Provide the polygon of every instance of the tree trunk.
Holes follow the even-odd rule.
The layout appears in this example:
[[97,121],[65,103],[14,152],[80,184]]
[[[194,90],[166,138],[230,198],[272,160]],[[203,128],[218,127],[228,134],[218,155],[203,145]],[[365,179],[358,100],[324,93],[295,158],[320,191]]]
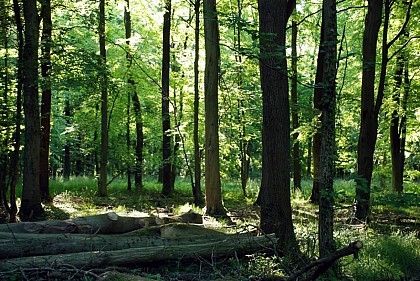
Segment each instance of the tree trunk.
[[[406,125],[407,117],[406,112],[407,108],[407,104],[410,88],[410,83],[408,75],[408,58],[406,53],[404,51],[397,59],[397,69],[394,77],[395,81],[395,89],[392,98],[397,108],[392,111],[390,129],[390,143],[392,167],[392,190],[397,193],[402,193],[403,191],[404,168],[405,156],[405,145]],[[408,33],[405,29],[404,32],[405,37],[408,37]],[[404,78],[404,85],[403,82],[403,76]]]
[[51,55],[52,33],[51,6],[50,0],[43,0],[41,3],[41,16],[43,23],[42,36],[41,40],[42,44],[41,46],[42,52],[41,67],[42,79],[41,116],[40,163],[39,162],[40,170],[40,182],[41,200],[45,202],[51,202],[52,200],[49,188],[49,160],[50,142],[51,120]]
[[10,168],[9,176],[10,208],[10,222],[15,222],[16,220],[17,209],[16,198],[16,187],[19,175],[19,167],[21,134],[22,112],[22,99],[23,77],[23,51],[24,47],[23,26],[22,24],[20,8],[18,0],[13,0],[14,16],[16,24],[18,44],[17,76],[16,97],[16,105],[15,130],[13,138],[14,141],[13,150],[10,161],[11,161]]
[[[69,180],[71,172],[71,147],[70,142],[68,138],[66,138],[65,141],[64,149],[63,166],[63,176],[64,180]],[[68,95],[67,97],[66,95],[65,100],[64,114],[66,118],[66,126],[70,126],[70,118],[72,116],[70,102]]]
[[192,192],[194,197],[194,201],[195,205],[199,206],[203,205],[204,201],[203,196],[201,190],[201,156],[199,138],[199,104],[200,100],[199,91],[199,56],[200,22],[200,6],[201,0],[196,0],[194,4],[195,18],[195,44],[194,67],[194,130],[193,134],[194,144],[194,177],[195,181],[192,187]]
[[40,133],[40,119],[38,97],[38,67],[39,25],[36,0],[26,0],[23,4],[25,23],[25,41],[23,57],[23,76],[24,98],[25,128],[24,163],[23,178],[23,185],[21,207],[19,213],[21,220],[26,220],[35,219],[42,215],[43,211],[41,204],[41,200],[39,184]]
[[134,91],[132,96],[134,112],[135,112],[136,134],[135,160],[135,186],[136,190],[141,191],[143,190],[143,185],[142,181],[143,177],[143,141],[144,137],[143,132],[143,124],[142,120],[141,107],[137,92]]
[[262,180],[259,196],[261,208],[261,228],[266,233],[275,233],[279,240],[279,251],[285,251],[295,248],[296,244],[292,221],[292,216],[290,198],[290,124],[287,67],[285,46],[286,36],[286,24],[293,6],[285,0],[258,0],[260,43],[260,71],[263,103],[262,146]]
[[163,31],[163,46],[162,69],[162,156],[163,154],[162,163],[162,195],[168,196],[172,194],[174,189],[171,177],[172,173],[171,164],[171,141],[169,105],[170,103],[169,91],[170,73],[170,40],[171,18],[171,0],[165,0],[165,9]]
[[[6,260],[0,260],[0,268],[5,269],[12,265],[15,267],[42,267],[51,263],[60,264],[69,264],[78,268],[94,268],[110,266],[116,266],[128,264],[137,264],[155,262],[170,260],[198,258],[211,258],[223,256],[228,257],[254,253],[259,250],[267,250],[275,245],[276,239],[271,236],[262,236],[258,237],[231,235],[227,235],[221,239],[209,240],[207,236],[203,239],[198,239],[197,243],[194,243],[194,238],[190,239],[188,243],[181,243],[178,245],[164,245],[156,245],[152,242],[150,246],[108,251],[102,250],[93,251],[87,248],[88,252],[82,252],[66,254],[48,255],[40,257],[39,256],[18,258]],[[152,238],[151,240],[156,240],[156,238]],[[88,245],[90,241],[86,241]]]
[[99,196],[107,196],[107,169],[108,147],[108,114],[107,112],[108,96],[107,92],[108,84],[106,61],[105,34],[105,0],[100,0],[99,5],[99,38],[101,62],[101,72],[100,76],[101,94],[101,157],[99,191]]
[[222,202],[220,173],[219,152],[218,119],[218,95],[219,73],[220,56],[219,35],[218,20],[215,0],[204,0],[204,6],[203,10],[204,16],[204,24],[206,61],[205,70],[205,177],[206,199],[206,213],[213,215],[226,215]]
[[323,0],[322,19],[322,27],[321,31],[324,35],[320,43],[320,52],[324,53],[322,64],[323,78],[322,85],[321,112],[322,110],[321,121],[321,132],[320,163],[319,206],[319,227],[318,231],[319,239],[319,252],[321,258],[330,255],[335,249],[333,235],[334,201],[334,194],[333,190],[335,150],[336,146],[335,139],[335,118],[336,96],[337,55],[337,35],[336,0]]
[[292,107],[291,105],[292,113],[292,130],[294,131],[293,136],[293,183],[294,189],[301,189],[301,176],[300,153],[300,143],[298,139],[299,135],[296,131],[299,127],[298,110],[298,93],[297,84],[298,78],[297,65],[298,61],[297,52],[297,43],[298,27],[296,21],[292,21],[292,66],[291,89],[291,93]]
[[370,189],[373,167],[373,157],[377,136],[378,121],[374,114],[375,90],[375,74],[377,42],[379,30],[382,19],[382,0],[368,0],[368,12],[365,19],[365,28],[363,38],[363,50],[362,48],[363,62],[361,100],[361,123],[358,144],[357,171],[358,175],[356,180],[355,215],[357,219],[364,221],[368,219],[370,208]]
[[130,112],[130,102],[134,92],[135,92],[135,83],[131,76],[132,52],[130,47],[131,31],[131,22],[130,1],[126,0],[126,5],[124,8],[124,17],[125,35],[127,48],[126,55],[126,60],[127,70],[129,74],[129,78],[127,80],[127,119],[126,132],[127,154],[128,158],[127,165],[127,189],[131,191],[132,190],[131,177],[131,173],[132,171],[130,158],[131,150],[130,124],[131,123]]
[[313,136],[312,148],[313,170],[313,184],[312,191],[310,199],[312,203],[319,204],[320,174],[321,173],[320,168],[321,142],[322,137],[321,130],[321,113],[322,109],[321,100],[322,102],[323,89],[324,73],[323,68],[325,60],[325,52],[323,43],[325,43],[325,24],[322,20],[321,27],[321,35],[319,48],[318,53],[317,62],[317,66],[314,89],[314,96],[313,101],[314,113],[317,123],[316,130]]

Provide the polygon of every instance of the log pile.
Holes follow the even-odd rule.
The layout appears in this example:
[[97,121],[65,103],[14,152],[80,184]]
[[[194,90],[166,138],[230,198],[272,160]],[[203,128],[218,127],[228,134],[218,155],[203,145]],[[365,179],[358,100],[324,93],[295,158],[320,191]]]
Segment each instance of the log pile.
[[258,237],[247,234],[226,234],[222,232],[206,228],[195,223],[202,222],[201,216],[192,212],[181,216],[168,218],[145,217],[141,218],[119,216],[114,213],[110,213],[62,221],[24,222],[4,225],[0,225],[0,270],[10,270],[16,268],[34,268],[52,264],[57,265],[66,265],[76,268],[84,269],[149,263],[166,260],[204,258],[219,256],[232,256],[251,253],[262,250],[275,248],[276,240],[272,235]]

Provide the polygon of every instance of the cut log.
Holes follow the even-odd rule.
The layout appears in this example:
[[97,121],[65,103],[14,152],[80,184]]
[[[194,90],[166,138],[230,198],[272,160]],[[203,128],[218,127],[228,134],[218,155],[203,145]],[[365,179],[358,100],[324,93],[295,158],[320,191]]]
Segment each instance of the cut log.
[[35,267],[44,266],[50,264],[69,264],[79,268],[90,268],[108,266],[117,266],[136,263],[134,264],[144,263],[185,258],[194,258],[201,257],[206,258],[222,256],[231,256],[252,253],[261,250],[273,249],[277,241],[273,235],[256,237],[252,236],[244,236],[230,235],[217,241],[213,241],[202,243],[192,243],[185,245],[179,245],[165,246],[167,245],[126,249],[113,251],[96,251],[68,254],[18,258],[0,261],[0,269],[9,269],[12,267]]
[[0,232],[23,233],[51,234],[64,233],[104,234],[115,234],[124,233],[150,226],[160,225],[172,222],[191,222],[196,223],[197,221],[202,222],[202,217],[198,214],[189,212],[180,216],[160,218],[151,216],[152,217],[128,217],[120,216],[113,212],[92,216],[82,217],[61,221],[63,220],[56,220],[36,222],[23,222],[8,224],[0,224]]
[[13,234],[8,233],[9,237],[5,238],[0,237],[0,259],[34,256],[63,254],[93,251],[109,251],[136,248],[160,246],[187,245],[193,243],[202,243],[219,240],[229,236],[225,233],[195,225],[177,224],[169,224],[167,225],[157,226],[143,229],[121,235],[111,235],[55,234],[16,234],[13,238]]

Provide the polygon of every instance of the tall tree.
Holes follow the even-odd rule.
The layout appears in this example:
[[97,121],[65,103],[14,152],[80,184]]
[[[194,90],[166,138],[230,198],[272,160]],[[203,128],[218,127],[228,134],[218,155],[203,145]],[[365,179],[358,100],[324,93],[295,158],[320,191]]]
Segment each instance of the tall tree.
[[51,2],[50,0],[41,0],[41,7],[42,31],[41,43],[42,56],[41,61],[42,86],[41,109],[41,132],[40,163],[39,162],[40,170],[40,182],[41,198],[43,201],[50,202],[51,198],[49,188],[49,160],[50,142],[51,120],[51,51],[52,37]]
[[[124,12],[124,17],[127,51],[126,60],[127,58],[128,76],[127,82],[128,84],[128,101],[132,99],[135,116],[136,132],[135,159],[135,167],[134,171],[135,183],[135,187],[137,191],[141,191],[143,188],[142,178],[143,174],[143,129],[141,109],[140,101],[136,89],[136,84],[132,76],[132,72],[131,68],[133,57],[130,44],[131,34],[131,19],[130,4],[129,0],[126,0],[126,4]],[[127,129],[127,141],[129,147],[131,140],[130,142],[129,123]],[[128,175],[130,180],[129,183],[131,182],[131,166],[128,170]],[[129,105],[130,103],[128,102],[128,115],[129,113]]]
[[194,6],[195,18],[195,32],[194,36],[195,41],[194,58],[194,127],[193,131],[194,147],[194,183],[192,187],[192,191],[194,198],[194,203],[197,205],[201,205],[204,203],[203,196],[201,190],[201,155],[199,139],[199,104],[200,100],[199,91],[199,58],[200,28],[200,12],[201,0],[195,0]]
[[25,123],[24,169],[23,172],[23,183],[21,207],[19,213],[21,220],[37,219],[43,212],[41,201],[39,182],[40,135],[40,116],[38,100],[38,63],[39,31],[39,24],[36,0],[24,0],[23,5],[25,27],[24,31],[25,39],[23,58],[23,88]]
[[316,71],[315,80],[313,102],[314,114],[317,121],[317,125],[313,136],[312,145],[313,173],[313,183],[311,195],[310,199],[312,203],[319,204],[319,193],[321,172],[320,169],[321,145],[322,134],[321,133],[321,126],[319,126],[321,119],[320,115],[322,110],[322,106],[321,104],[323,92],[324,72],[325,50],[324,51],[325,37],[325,23],[326,22],[322,21],[321,26],[321,35],[319,49],[317,59],[317,67]]
[[390,59],[389,54],[389,49],[404,33],[405,28],[409,21],[410,17],[410,13],[413,1],[411,0],[408,5],[405,20],[400,30],[394,38],[388,42],[388,34],[391,4],[391,0],[385,0],[385,4],[384,21],[382,39],[382,54],[381,69],[379,77],[378,91],[375,100],[375,77],[376,49],[379,30],[382,20],[382,12],[383,0],[368,0],[368,11],[365,21],[365,28],[363,40],[363,61],[361,111],[361,124],[358,145],[357,169],[358,175],[356,179],[355,216],[358,220],[367,221],[370,213],[370,199],[371,183],[373,168],[373,159],[377,138],[379,120],[379,116],[385,92],[385,86],[387,70],[387,65]]
[[404,173],[405,153],[407,116],[406,118],[407,103],[410,89],[410,87],[408,63],[406,54],[403,54],[397,58],[397,69],[394,77],[396,86],[392,98],[397,108],[392,111],[390,129],[390,143],[392,167],[392,188],[394,192],[401,193],[403,192],[403,179]]
[[378,121],[374,114],[375,76],[377,42],[379,30],[382,20],[382,0],[368,0],[368,11],[365,20],[365,28],[363,38],[363,46],[362,50],[363,62],[362,79],[361,102],[361,122],[358,145],[357,169],[358,177],[356,180],[356,218],[363,220],[367,219],[369,213],[370,199],[370,186],[373,168],[373,157],[377,135]]
[[218,19],[215,0],[204,0],[203,10],[204,16],[205,52],[205,98],[205,178],[206,200],[206,210],[207,214],[216,215],[225,215],[225,211],[222,203],[221,184],[220,175],[218,123],[218,91],[219,79],[220,57],[219,32]]
[[1,145],[0,152],[0,221],[2,223],[8,222],[9,212],[9,206],[7,200],[7,186],[6,182],[8,161],[8,148],[9,140],[8,133],[10,125],[9,122],[8,101],[9,89],[9,22],[8,8],[5,1],[0,1],[0,28],[1,40],[3,44],[2,49],[5,51],[3,60],[4,64],[1,69],[0,74],[2,74],[2,78],[3,94],[0,98],[2,101],[0,107],[1,114],[0,129],[3,132],[0,136]]
[[13,151],[10,158],[9,186],[10,198],[10,221],[15,222],[17,213],[16,194],[16,186],[18,181],[19,173],[20,146],[21,138],[22,109],[22,101],[23,79],[23,55],[24,45],[23,26],[21,16],[21,9],[18,0],[13,0],[14,17],[16,25],[18,45],[18,51],[16,83],[17,83],[16,90],[16,102],[15,125],[15,130],[13,136]]
[[321,112],[321,127],[320,131],[321,135],[320,156],[319,162],[320,166],[319,189],[319,226],[318,230],[319,240],[319,249],[320,257],[325,257],[331,254],[335,249],[333,241],[333,230],[334,198],[333,190],[335,151],[335,118],[336,96],[337,55],[337,28],[336,5],[336,0],[324,0],[322,12],[322,33],[319,51],[319,55],[323,52],[322,59],[317,62],[322,64],[321,66],[323,76],[320,106]]
[[107,111],[108,105],[108,93],[107,95],[108,87],[108,81],[106,67],[106,59],[105,36],[105,0],[100,0],[99,5],[99,42],[100,46],[101,68],[100,82],[101,88],[101,157],[99,191],[99,196],[107,196],[107,172],[108,150],[108,115]]
[[169,105],[170,105],[169,89],[170,77],[170,40],[171,18],[171,0],[165,0],[165,8],[163,28],[163,40],[162,71],[162,157],[163,155],[162,164],[162,194],[166,196],[173,194],[173,182],[171,178],[172,173],[171,164],[171,142]]
[[290,124],[287,67],[285,41],[286,43],[286,24],[294,5],[294,1],[280,0],[258,0],[260,47],[260,71],[263,105],[262,144],[262,178],[259,199],[261,207],[261,228],[266,233],[275,233],[279,239],[279,249],[283,252],[296,245],[293,227],[290,197]]
[[292,119],[293,139],[293,153],[292,151],[293,159],[293,185],[295,190],[301,188],[301,176],[300,153],[300,144],[298,138],[300,134],[296,131],[299,127],[298,106],[298,91],[297,87],[298,81],[297,82],[298,76],[297,66],[298,64],[297,47],[298,27],[297,23],[294,19],[292,22],[292,44],[291,42],[292,49],[292,53],[291,68],[292,72],[291,83],[291,97],[292,103],[291,107],[292,113]]

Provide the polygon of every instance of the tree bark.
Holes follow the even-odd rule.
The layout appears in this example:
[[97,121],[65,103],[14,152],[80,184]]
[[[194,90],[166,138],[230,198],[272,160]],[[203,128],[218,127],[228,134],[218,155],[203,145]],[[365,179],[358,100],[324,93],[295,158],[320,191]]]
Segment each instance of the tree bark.
[[357,170],[358,176],[356,180],[357,188],[356,186],[355,208],[356,210],[355,215],[357,219],[364,221],[368,219],[370,208],[370,189],[373,167],[373,157],[377,136],[378,121],[374,114],[375,98],[375,74],[377,41],[379,30],[382,20],[382,0],[368,0],[368,12],[365,19],[365,28],[363,38],[363,49],[362,47],[363,62],[361,100],[361,123],[358,144]]
[[275,233],[279,240],[279,251],[288,251],[296,246],[295,236],[293,228],[290,198],[290,124],[287,68],[285,44],[286,38],[286,24],[292,9],[288,10],[290,3],[285,0],[258,0],[260,47],[260,71],[263,103],[262,146],[262,180],[259,196],[261,208],[261,228],[266,233]]
[[[64,180],[69,180],[71,172],[71,145],[70,141],[67,137],[65,140],[64,150],[63,165],[63,176]],[[66,126],[70,126],[71,124],[70,120],[72,115],[72,112],[69,98],[66,94],[65,100],[64,113],[66,121]]]
[[314,89],[313,108],[314,106],[314,115],[317,121],[317,124],[313,138],[312,145],[313,172],[313,184],[312,191],[310,199],[312,203],[319,204],[320,175],[321,171],[320,170],[321,144],[322,135],[321,132],[321,103],[323,92],[323,88],[322,84],[324,80],[324,74],[323,67],[325,60],[325,52],[323,43],[325,42],[325,24],[322,20],[321,27],[321,35],[319,48],[317,60],[317,66]]
[[291,93],[292,107],[291,105],[292,113],[292,128],[294,132],[292,138],[293,136],[293,183],[294,189],[301,189],[301,175],[300,152],[300,143],[298,139],[299,133],[295,131],[299,128],[298,107],[298,93],[297,84],[298,78],[297,65],[298,61],[297,52],[297,43],[298,27],[296,21],[292,21],[292,66],[291,89]]
[[206,213],[213,215],[226,215],[222,202],[219,155],[218,116],[218,93],[219,77],[220,57],[219,34],[218,20],[215,0],[204,0],[204,6],[203,10],[204,16],[204,23],[206,63],[205,68],[205,177],[206,199]]
[[15,222],[16,220],[17,209],[16,198],[16,187],[19,175],[19,164],[20,152],[21,134],[22,112],[22,100],[23,78],[23,52],[24,46],[23,27],[20,8],[18,0],[13,0],[14,17],[15,19],[17,32],[18,46],[17,72],[16,101],[16,105],[15,130],[13,138],[14,142],[13,147],[13,152],[11,156],[11,160],[9,176],[10,208],[10,222]]
[[321,40],[320,45],[323,45],[322,52],[324,52],[324,58],[322,66],[323,76],[322,87],[321,109],[322,113],[321,118],[321,128],[320,165],[319,202],[319,228],[318,232],[319,240],[319,249],[320,257],[325,257],[331,254],[335,249],[333,235],[334,197],[333,185],[335,168],[334,164],[336,143],[335,142],[335,118],[336,96],[337,55],[337,35],[336,0],[324,0],[322,12],[323,29],[320,31],[324,33],[325,42]]
[[165,0],[165,8],[163,30],[163,45],[162,68],[162,157],[162,195],[168,196],[173,193],[174,189],[172,178],[171,159],[172,152],[171,151],[171,141],[169,105],[170,103],[169,91],[170,73],[170,40],[171,18],[171,0]]
[[36,0],[28,0],[23,2],[23,6],[25,23],[25,41],[23,57],[23,82],[25,125],[24,167],[23,174],[23,185],[21,207],[19,213],[21,220],[26,220],[35,219],[44,213],[41,204],[41,200],[39,183],[40,177],[39,178],[40,136],[40,118],[38,96],[38,67],[39,25]]
[[199,61],[200,27],[200,6],[201,0],[196,0],[194,4],[195,18],[195,38],[194,71],[194,130],[193,134],[194,144],[194,183],[192,187],[192,191],[194,198],[194,203],[198,206],[203,205],[204,201],[203,196],[201,190],[201,156],[199,138],[199,105],[200,101],[199,88]]
[[107,92],[108,84],[106,61],[105,32],[105,0],[100,0],[99,5],[99,39],[101,62],[101,72],[100,76],[101,94],[101,151],[99,192],[99,196],[107,196],[107,172],[108,150],[108,115],[107,111],[108,105],[108,96]]
[[39,162],[40,170],[40,182],[41,200],[45,202],[51,202],[52,200],[49,188],[49,162],[50,142],[51,120],[51,63],[52,26],[51,13],[51,0],[41,0],[41,16],[43,24],[41,43],[42,57],[41,62],[42,84],[41,111],[41,129],[40,164]]
[[101,250],[68,254],[48,255],[40,257],[28,257],[5,260],[0,260],[0,268],[6,269],[12,265],[15,267],[23,267],[27,266],[34,267],[41,267],[51,263],[60,264],[69,264],[78,268],[85,268],[104,267],[108,265],[116,266],[135,263],[137,264],[154,262],[184,258],[212,258],[222,256],[233,256],[252,253],[274,247],[276,239],[271,236],[265,236],[255,237],[249,236],[241,238],[241,236],[231,235],[234,236],[215,241],[207,241],[182,245],[164,245],[136,248],[108,251]]
[[240,240],[250,239],[250,236],[246,234],[238,235],[230,235],[200,226],[185,224],[169,224],[152,227],[149,227],[136,231],[126,233],[122,235],[86,234],[18,234],[8,236],[0,234],[0,253],[1,259],[6,259],[23,257],[52,255],[96,251],[112,251],[133,248],[137,248],[161,246],[173,246],[188,245],[193,243],[198,244],[209,242],[216,242],[227,238],[236,237]]

